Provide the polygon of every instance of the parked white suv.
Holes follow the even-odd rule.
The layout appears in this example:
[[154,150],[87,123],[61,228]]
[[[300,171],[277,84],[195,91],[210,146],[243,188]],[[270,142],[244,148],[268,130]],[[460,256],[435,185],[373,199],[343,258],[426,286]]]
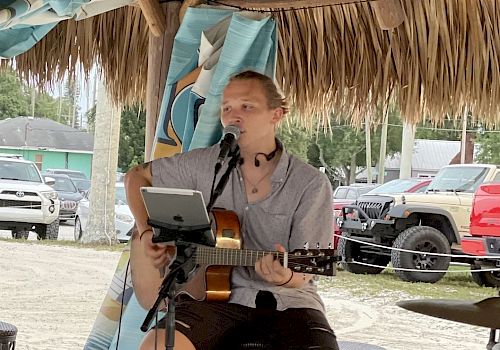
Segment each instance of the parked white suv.
[[44,183],[43,179],[38,169],[34,163],[26,160],[7,157],[0,157],[0,229],[11,230],[13,238],[27,238],[30,231],[35,231],[39,239],[57,239],[59,228],[59,221],[58,219],[60,204],[57,193],[49,184],[55,180],[48,178],[47,181],[48,184]]

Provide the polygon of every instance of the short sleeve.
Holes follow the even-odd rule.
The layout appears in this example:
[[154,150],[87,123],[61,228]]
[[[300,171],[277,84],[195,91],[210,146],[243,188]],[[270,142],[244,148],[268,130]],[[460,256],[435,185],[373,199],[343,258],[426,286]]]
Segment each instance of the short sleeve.
[[184,153],[169,157],[161,158],[153,160],[151,164],[152,174],[152,182],[153,186],[158,187],[187,188],[190,189],[196,189],[196,174],[195,167],[193,167],[193,156],[188,153]]
[[318,172],[314,179],[308,185],[303,192],[302,197],[294,214],[290,236],[289,248],[292,251],[296,249],[303,249],[306,242],[310,248],[315,249],[319,244],[319,248],[324,249],[329,248],[333,241],[333,220],[332,197],[332,187],[326,175]]

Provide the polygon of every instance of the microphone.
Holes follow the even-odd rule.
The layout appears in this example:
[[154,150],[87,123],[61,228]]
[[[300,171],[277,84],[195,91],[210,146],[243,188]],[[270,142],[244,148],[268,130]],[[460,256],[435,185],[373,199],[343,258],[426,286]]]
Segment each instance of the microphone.
[[233,125],[227,125],[223,130],[223,138],[220,144],[220,150],[216,165],[216,169],[220,169],[224,163],[229,153],[234,151],[237,145],[237,141],[240,135],[240,131],[239,128]]

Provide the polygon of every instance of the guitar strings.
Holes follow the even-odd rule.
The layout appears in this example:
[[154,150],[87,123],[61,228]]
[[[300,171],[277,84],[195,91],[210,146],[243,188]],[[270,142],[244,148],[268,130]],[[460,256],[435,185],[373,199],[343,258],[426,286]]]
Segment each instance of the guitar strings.
[[[252,266],[257,259],[268,254],[272,254],[278,257],[284,257],[284,253],[280,252],[270,251],[269,252],[263,251],[241,250],[227,250],[224,248],[212,248],[208,249],[202,249],[196,250],[193,254],[193,258],[208,259],[213,260],[217,258],[220,260],[226,260],[230,261],[234,260],[245,261],[245,263],[249,257],[252,264],[248,266]],[[297,267],[304,268],[311,267],[310,265],[299,263],[301,262],[293,262],[296,260],[318,258],[329,258],[325,255],[298,255],[288,254],[288,267]],[[250,258],[247,254],[250,253]],[[229,254],[222,254],[227,253]]]
[[[260,258],[268,254],[253,256],[228,255],[222,256],[219,254],[210,253],[206,254],[200,254],[194,253],[193,256],[195,258],[215,258],[219,257],[222,259],[230,259],[239,258],[239,260],[243,260],[247,258]],[[292,260],[296,260],[316,258],[325,258],[325,256],[321,255],[312,255],[308,256],[295,256],[291,257],[291,256],[288,257],[288,261]]]

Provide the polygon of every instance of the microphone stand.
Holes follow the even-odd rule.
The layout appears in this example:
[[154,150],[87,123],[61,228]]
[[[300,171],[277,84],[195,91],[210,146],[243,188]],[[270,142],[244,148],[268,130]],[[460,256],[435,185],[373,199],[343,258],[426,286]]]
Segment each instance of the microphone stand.
[[[140,328],[144,332],[148,331],[150,325],[153,318],[157,312],[161,302],[168,298],[168,308],[166,318],[166,328],[165,343],[166,349],[174,350],[175,336],[175,298],[178,285],[186,283],[193,274],[197,267],[197,265],[193,258],[196,251],[196,244],[215,246],[215,240],[210,225],[206,226],[175,226],[160,222],[148,219],[148,224],[152,226],[160,229],[160,234],[153,237],[153,243],[174,241],[176,248],[176,259],[172,262],[169,272],[164,279],[159,289],[158,296],[153,306],[149,311]],[[228,168],[221,177],[215,189],[211,194],[210,200],[207,206],[207,212],[210,212],[216,200],[222,193],[229,179],[230,174],[240,160],[239,148],[238,147],[230,154],[231,158],[228,164]]]
[[[225,172],[221,177],[218,184],[211,194],[209,202],[207,206],[207,211],[209,214],[211,210],[217,199],[222,193],[229,179],[229,177],[232,171],[240,161],[240,154],[239,147],[235,147],[237,148],[230,154],[231,158],[228,163],[228,166]],[[216,176],[218,170],[216,168],[216,172],[214,176]]]

